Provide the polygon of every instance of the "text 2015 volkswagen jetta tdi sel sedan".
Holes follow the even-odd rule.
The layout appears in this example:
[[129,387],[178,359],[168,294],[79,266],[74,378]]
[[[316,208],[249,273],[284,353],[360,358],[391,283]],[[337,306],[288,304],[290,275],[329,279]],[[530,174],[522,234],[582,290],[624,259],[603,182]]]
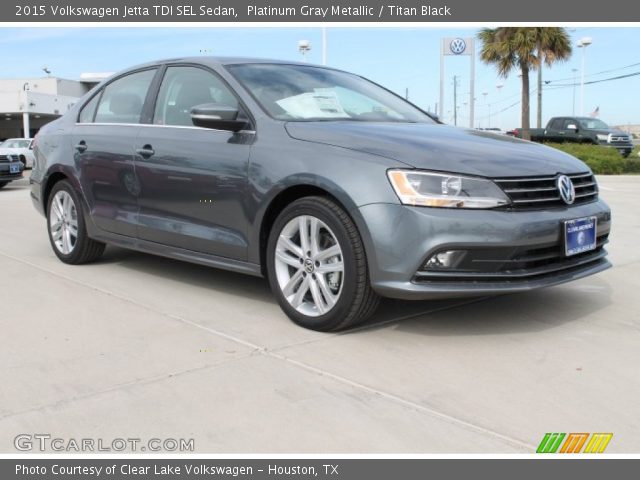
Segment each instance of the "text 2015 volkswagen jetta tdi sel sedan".
[[76,264],[98,259],[106,243],[268,278],[281,307],[295,322],[312,329],[331,330],[349,327],[372,314],[380,296],[410,299],[517,292],[574,280],[609,268],[604,248],[610,230],[610,210],[598,196],[597,182],[585,163],[553,149],[504,136],[444,126],[398,96],[361,77],[341,71],[309,65],[247,59],[209,59],[200,57],[148,63],[118,74],[94,89],[64,116],[41,130],[35,142],[36,166],[31,176],[33,203],[47,218],[47,229],[54,252],[65,263]]

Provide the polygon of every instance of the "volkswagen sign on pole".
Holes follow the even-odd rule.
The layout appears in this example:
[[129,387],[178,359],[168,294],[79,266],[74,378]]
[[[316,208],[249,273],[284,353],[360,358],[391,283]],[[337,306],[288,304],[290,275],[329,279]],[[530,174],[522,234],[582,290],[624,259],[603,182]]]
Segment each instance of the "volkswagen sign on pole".
[[438,113],[442,120],[444,120],[443,116],[444,110],[444,56],[470,56],[470,96],[469,103],[470,107],[469,116],[470,121],[469,124],[470,128],[474,128],[474,112],[475,102],[474,98],[475,76],[475,43],[472,37],[463,38],[459,37],[442,38],[440,62],[440,101]]

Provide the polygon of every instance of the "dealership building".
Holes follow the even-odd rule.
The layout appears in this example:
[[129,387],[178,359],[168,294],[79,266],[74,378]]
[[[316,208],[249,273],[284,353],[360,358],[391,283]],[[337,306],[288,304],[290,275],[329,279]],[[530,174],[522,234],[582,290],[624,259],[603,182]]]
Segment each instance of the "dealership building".
[[39,78],[0,79],[0,140],[8,138],[32,138],[42,126],[66,113],[78,100],[94,86],[111,74],[82,74],[79,80],[64,79],[50,76]]

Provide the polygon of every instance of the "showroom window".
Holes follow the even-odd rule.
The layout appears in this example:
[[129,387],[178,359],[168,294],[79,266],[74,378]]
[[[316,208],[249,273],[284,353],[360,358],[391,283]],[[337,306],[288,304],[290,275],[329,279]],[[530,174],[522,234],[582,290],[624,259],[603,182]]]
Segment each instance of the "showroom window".
[[191,67],[169,67],[166,71],[159,93],[154,114],[153,123],[159,125],[193,126],[190,114],[191,109],[198,105],[215,103],[237,108],[239,103],[236,98],[226,85],[214,74],[201,68]]
[[139,123],[141,116],[145,99],[150,85],[156,72],[155,69],[130,74],[115,81],[106,86],[101,96],[95,117],[94,123]]

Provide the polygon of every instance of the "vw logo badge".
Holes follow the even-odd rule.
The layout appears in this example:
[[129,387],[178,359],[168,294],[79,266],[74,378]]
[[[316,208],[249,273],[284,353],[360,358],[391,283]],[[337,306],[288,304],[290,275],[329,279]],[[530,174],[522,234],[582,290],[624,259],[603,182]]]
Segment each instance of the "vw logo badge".
[[466,45],[465,41],[461,38],[456,38],[450,42],[450,51],[454,54],[458,55],[463,53],[466,49]]
[[575,188],[570,178],[565,175],[560,175],[557,179],[557,187],[559,191],[561,197],[563,201],[567,204],[573,204],[575,200]]

